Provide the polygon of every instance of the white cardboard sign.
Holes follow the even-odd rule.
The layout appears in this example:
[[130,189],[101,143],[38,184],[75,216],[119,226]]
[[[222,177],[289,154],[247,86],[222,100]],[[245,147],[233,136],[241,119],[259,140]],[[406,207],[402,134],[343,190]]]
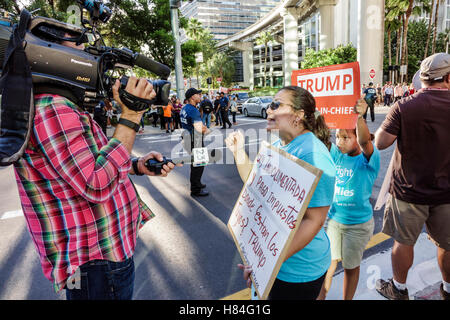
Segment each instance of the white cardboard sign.
[[263,143],[254,163],[253,167],[236,203],[228,222],[228,227],[245,264],[252,266],[253,271],[251,277],[259,299],[267,299],[269,293],[283,261],[288,247],[298,227],[321,176],[322,171],[278,148],[274,147],[267,143]]

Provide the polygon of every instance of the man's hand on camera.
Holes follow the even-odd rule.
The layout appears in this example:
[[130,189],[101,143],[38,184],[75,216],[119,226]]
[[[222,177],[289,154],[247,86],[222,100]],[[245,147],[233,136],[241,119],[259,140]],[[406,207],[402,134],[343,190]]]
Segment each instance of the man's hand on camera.
[[[138,78],[131,76],[128,81],[125,90],[129,93],[137,97],[146,99],[151,100],[156,96],[156,94],[151,83],[150,83],[144,78]],[[146,110],[138,112],[129,109],[125,105],[120,99],[119,95],[119,91],[120,83],[117,79],[116,82],[112,89],[113,93],[114,100],[119,103],[122,109],[122,114],[121,116],[128,120],[139,123],[143,114],[144,114]]]
[[[155,173],[148,170],[149,169],[145,166],[145,162],[150,159],[155,159],[159,161],[163,161],[163,157],[161,153],[153,151],[150,152],[144,156],[139,158],[138,161],[138,169],[140,173],[151,176],[155,176]],[[161,175],[159,176],[166,177],[175,166],[173,163],[167,163],[169,164],[163,166],[161,171]],[[182,166],[182,164],[178,165],[176,166]]]

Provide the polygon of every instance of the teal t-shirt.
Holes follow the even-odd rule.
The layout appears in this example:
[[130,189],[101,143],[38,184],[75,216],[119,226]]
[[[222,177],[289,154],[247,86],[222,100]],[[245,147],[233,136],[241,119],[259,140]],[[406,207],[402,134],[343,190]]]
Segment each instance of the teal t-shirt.
[[[289,144],[282,146],[280,140],[276,141],[273,145],[322,170],[323,173],[312,197],[308,207],[315,207],[330,206],[333,200],[336,168],[330,154],[326,146],[312,133],[308,132],[299,136],[292,140]],[[317,234],[310,243],[283,263],[278,274],[277,278],[285,282],[300,283],[314,281],[324,274],[329,268],[331,261],[330,242],[323,228]]]
[[332,144],[330,152],[336,166],[336,179],[334,199],[328,215],[330,219],[332,219],[340,223],[349,225],[365,223],[371,219],[373,214],[372,206],[369,201],[374,183],[380,168],[380,156],[379,152],[375,146],[369,162],[362,152],[357,156],[352,157],[347,154],[343,154],[335,144]]

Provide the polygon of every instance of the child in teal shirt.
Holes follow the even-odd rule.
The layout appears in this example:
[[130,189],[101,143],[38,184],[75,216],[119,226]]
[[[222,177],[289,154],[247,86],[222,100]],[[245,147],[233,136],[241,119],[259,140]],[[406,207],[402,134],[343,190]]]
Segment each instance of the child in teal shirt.
[[333,203],[328,214],[329,218],[327,232],[331,245],[332,262],[327,274],[319,299],[324,299],[331,285],[332,278],[336,269],[338,261],[342,259],[342,263],[344,270],[344,281],[343,296],[344,300],[352,300],[359,280],[359,268],[365,248],[373,234],[374,224],[372,206],[369,201],[372,192],[372,188],[380,168],[380,154],[372,142],[373,137],[370,133],[366,123],[362,116],[367,109],[367,104],[361,101],[355,106],[355,110],[359,115],[357,122],[356,129],[338,129],[336,135],[336,144],[332,145],[330,152],[336,167],[336,180]]

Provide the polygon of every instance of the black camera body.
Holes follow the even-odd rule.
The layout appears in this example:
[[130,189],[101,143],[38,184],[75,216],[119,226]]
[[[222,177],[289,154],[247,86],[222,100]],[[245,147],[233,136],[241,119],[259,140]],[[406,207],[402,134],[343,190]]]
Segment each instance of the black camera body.
[[[35,17],[30,21],[24,40],[24,47],[28,62],[31,69],[33,86],[37,88],[41,87],[48,88],[59,88],[68,92],[76,99],[75,103],[87,108],[92,107],[105,98],[112,99],[112,87],[115,83],[115,79],[112,74],[113,70],[131,68],[135,65],[159,75],[162,80],[150,81],[157,95],[153,100],[145,100],[143,104],[133,104],[140,112],[145,105],[147,109],[151,105],[167,105],[170,91],[170,82],[166,80],[170,74],[170,69],[166,66],[126,48],[121,49],[112,47],[102,46],[97,43],[82,50],[66,46],[51,40],[49,36],[60,33],[64,36],[65,32],[78,35],[82,38],[86,32],[84,28],[64,23],[54,19],[39,17]],[[3,64],[4,54],[13,29],[8,25],[7,20],[1,20],[0,25],[0,69]],[[121,80],[121,89],[125,89],[127,77]],[[93,2],[86,0],[86,3]]]

